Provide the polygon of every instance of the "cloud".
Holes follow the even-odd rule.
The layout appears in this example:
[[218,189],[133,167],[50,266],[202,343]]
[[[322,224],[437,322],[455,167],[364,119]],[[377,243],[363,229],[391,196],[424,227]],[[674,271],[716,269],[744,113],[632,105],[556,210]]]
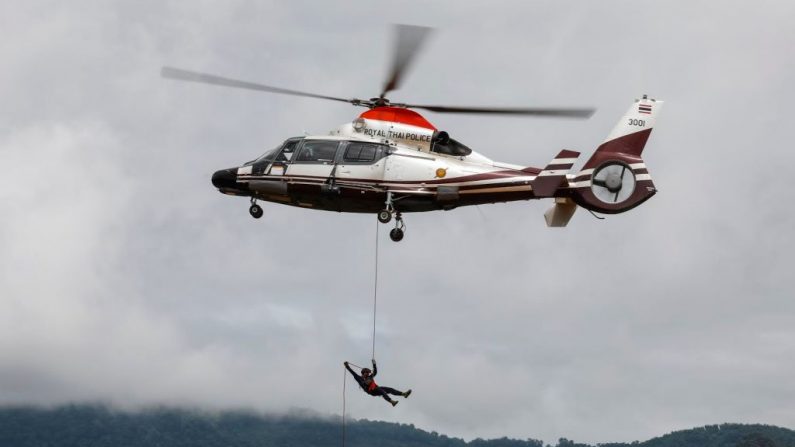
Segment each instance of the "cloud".
[[0,155],[2,218],[0,222],[0,384],[3,402],[56,403],[98,399],[129,407],[163,403],[276,411],[303,408],[339,413],[343,360],[366,363],[371,353],[374,217],[325,213],[266,204],[262,220],[250,219],[245,200],[218,195],[208,181],[213,170],[236,165],[305,130],[321,133],[356,116],[349,106],[176,83],[157,77],[164,63],[333,95],[365,96],[378,90],[388,60],[389,22],[420,23],[440,27],[395,99],[431,103],[599,106],[599,112],[588,122],[427,116],[458,139],[489,156],[506,162],[542,165],[563,146],[588,153],[603,139],[632,98],[645,92],[669,101],[644,155],[661,193],[635,211],[599,222],[580,209],[569,228],[558,232],[544,228],[542,215],[548,203],[527,202],[409,215],[406,240],[393,245],[382,226],[376,349],[382,384],[416,390],[409,401],[394,409],[349,389],[348,410],[353,416],[400,421],[459,436],[565,437],[590,442],[643,439],[674,429],[725,421],[791,424],[788,411],[795,394],[787,374],[795,365],[791,265],[793,214],[785,167],[792,163],[786,114],[794,65],[790,52],[792,6],[730,4],[719,10],[690,2],[655,4],[544,2],[493,6],[405,3],[398,9],[367,1],[343,7],[241,1],[223,5],[213,2],[77,7],[44,2],[2,6],[0,17],[10,39],[0,45],[3,62]]

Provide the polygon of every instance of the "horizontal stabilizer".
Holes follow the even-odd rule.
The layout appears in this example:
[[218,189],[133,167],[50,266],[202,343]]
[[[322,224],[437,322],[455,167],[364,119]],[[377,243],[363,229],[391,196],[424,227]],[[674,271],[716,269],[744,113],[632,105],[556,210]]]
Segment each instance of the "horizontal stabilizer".
[[554,206],[545,212],[544,216],[548,227],[565,227],[568,223],[577,209],[577,205],[571,200],[567,198],[556,198]]
[[562,150],[537,176],[532,183],[533,190],[536,197],[552,197],[557,189],[566,185],[566,175],[570,170],[576,161],[580,153],[575,151],[566,150]]

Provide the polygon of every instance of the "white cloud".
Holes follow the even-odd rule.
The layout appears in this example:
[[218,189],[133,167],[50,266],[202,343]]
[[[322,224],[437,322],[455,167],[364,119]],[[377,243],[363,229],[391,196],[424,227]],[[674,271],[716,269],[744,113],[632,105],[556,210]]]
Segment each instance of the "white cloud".
[[708,5],[550,2],[512,5],[511,14],[492,6],[409,3],[387,15],[383,4],[364,2],[345,8],[244,2],[79,7],[42,3],[3,5],[0,20],[10,38],[0,43],[0,91],[8,107],[0,109],[0,158],[2,218],[0,222],[0,382],[5,402],[57,403],[78,400],[107,400],[126,407],[163,403],[280,411],[300,407],[339,413],[342,361],[367,362],[371,347],[373,217],[315,212],[267,204],[260,222],[248,217],[246,201],[219,195],[208,182],[213,170],[242,162],[304,129],[322,132],[356,115],[348,106],[175,83],[158,78],[160,65],[169,64],[334,95],[364,96],[377,90],[387,62],[389,21],[429,24],[441,28],[395,98],[420,102],[597,105],[601,111],[584,123],[428,115],[439,126],[491,157],[515,163],[543,164],[563,146],[587,152],[600,142],[632,97],[646,92],[669,101],[645,156],[660,193],[637,210],[599,222],[581,211],[567,230],[551,232],[542,225],[546,203],[518,203],[407,216],[407,240],[393,245],[382,232],[377,348],[382,384],[415,388],[410,400],[394,409],[349,389],[348,409],[354,416],[402,421],[452,435],[534,437],[551,441],[562,436],[590,442],[643,439],[677,428],[727,421],[791,424],[788,411],[795,393],[787,374],[795,365],[791,265],[793,216],[787,176],[776,173],[792,163],[786,114],[794,65],[789,53],[791,5],[735,5],[715,11]]

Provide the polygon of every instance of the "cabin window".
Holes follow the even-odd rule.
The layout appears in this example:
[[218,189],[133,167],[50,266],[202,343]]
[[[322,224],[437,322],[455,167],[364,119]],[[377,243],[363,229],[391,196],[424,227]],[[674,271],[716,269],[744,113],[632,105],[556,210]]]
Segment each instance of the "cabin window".
[[348,144],[344,154],[343,161],[346,162],[359,162],[368,163],[376,160],[380,146],[372,143],[365,143],[353,142]]
[[306,140],[299,150],[297,155],[294,159],[295,162],[302,163],[329,163],[333,162],[339,143],[338,141]]

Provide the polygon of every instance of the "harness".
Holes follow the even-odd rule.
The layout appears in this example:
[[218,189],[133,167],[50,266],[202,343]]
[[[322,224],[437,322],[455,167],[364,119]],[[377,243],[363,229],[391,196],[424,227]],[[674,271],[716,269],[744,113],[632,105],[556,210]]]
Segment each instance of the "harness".
[[373,379],[369,379],[369,383],[366,384],[366,390],[368,393],[372,392],[378,387],[374,380]]

